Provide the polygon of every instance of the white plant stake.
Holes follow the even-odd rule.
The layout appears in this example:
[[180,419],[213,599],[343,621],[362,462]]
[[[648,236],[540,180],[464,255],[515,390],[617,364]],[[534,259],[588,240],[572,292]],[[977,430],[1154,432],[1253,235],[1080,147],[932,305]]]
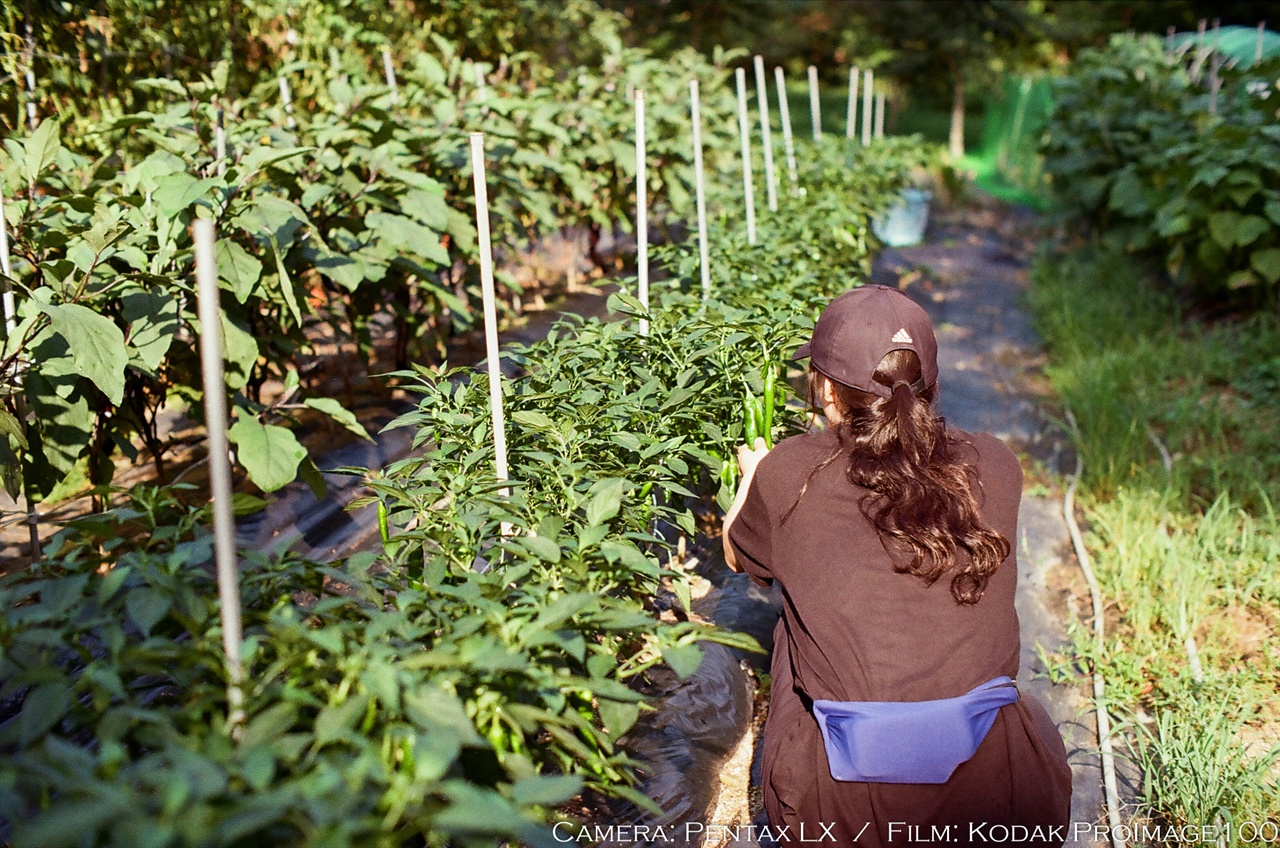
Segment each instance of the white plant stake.
[[851,139],[855,138],[855,132],[859,78],[860,70],[856,67],[850,67],[847,109],[847,117],[846,138]]
[[27,59],[25,73],[25,78],[28,94],[26,108],[29,128],[33,133],[38,125],[38,120],[35,102],[36,96],[36,87],[34,71],[35,47],[34,33],[32,25],[29,20],[25,25],[25,35]]
[[747,230],[749,245],[756,245],[756,230],[749,129],[745,72],[742,68],[737,68],[735,72],[738,100],[738,114],[743,170],[743,180]]
[[705,190],[698,80],[690,80],[692,139],[694,160],[697,224],[698,229],[701,283],[704,301],[710,298],[711,288]]
[[862,120],[862,143],[864,147],[870,144],[872,136],[872,123],[871,119],[872,113],[873,84],[874,76],[873,71],[869,69],[864,72]]
[[768,98],[768,88],[762,56],[758,55],[754,56],[754,66],[757,95],[761,124],[768,207],[771,212],[776,212],[778,207],[777,192],[777,182],[774,164]]
[[[0,286],[0,298],[3,304],[3,314],[6,341],[11,338],[16,329],[16,308],[10,280],[12,273],[7,232],[7,223],[4,213],[3,192],[0,190],[0,270],[6,278]],[[27,503],[27,518],[32,564],[40,563],[41,555],[39,532],[39,516],[24,481],[24,493]],[[20,425],[25,432],[25,404],[24,395],[19,392],[15,398]]]
[[1210,115],[1216,115],[1218,94],[1221,86],[1220,69],[1222,62],[1220,50],[1221,33],[1219,20],[1215,19],[1213,23],[1214,39],[1210,62],[1210,81],[1209,86],[1210,90],[1209,111]]
[[1261,63],[1263,56],[1264,35],[1266,30],[1266,20],[1259,22],[1257,26],[1257,33],[1254,56],[1254,64],[1255,66]]
[[472,63],[475,85],[479,94],[481,99],[487,98],[487,84],[483,67],[478,63]]
[[808,69],[808,75],[812,132],[813,141],[821,140],[821,119],[817,72],[816,66],[810,65]]
[[[509,479],[505,433],[505,421],[502,398],[502,378],[499,355],[496,304],[491,247],[491,239],[484,155],[484,133],[470,133],[476,209],[477,241],[479,247],[487,365],[496,462],[496,478],[503,483]],[[503,522],[501,531],[504,536],[511,535],[510,523]],[[504,497],[510,496],[510,488],[502,488],[499,493]]]
[[390,89],[390,103],[395,106],[398,102],[398,90],[397,81],[394,68],[391,49],[388,45],[383,45],[382,52],[384,71],[387,85]]
[[213,220],[199,219],[192,224],[195,250],[200,343],[214,532],[216,570],[219,592],[223,643],[228,669],[227,695],[231,733],[237,738],[245,718],[243,710],[241,647],[242,643],[241,602],[235,557],[231,475],[227,435],[227,388],[224,375],[223,331],[217,279]]
[[216,110],[216,118],[214,130],[215,138],[215,155],[218,162],[217,173],[219,177],[224,176],[227,166],[227,155],[226,136],[224,124],[224,110],[219,106]]
[[11,285],[9,281],[12,277],[7,230],[7,221],[4,216],[4,207],[3,192],[0,190],[0,270],[6,279],[0,289],[3,306],[3,315],[5,326],[5,336],[6,340],[11,337],[16,328],[16,310],[14,297]]
[[286,126],[290,129],[296,128],[296,122],[293,116],[293,108],[290,87],[285,77],[281,74],[278,78],[280,94],[286,115]]
[[874,134],[876,139],[882,139],[884,135],[884,125],[886,102],[886,94],[882,91],[877,93],[875,116],[875,125]]
[[775,80],[778,94],[780,121],[782,128],[788,170],[792,185],[792,194],[798,194],[798,177],[787,94],[785,86],[785,76],[782,67],[775,66]]
[[[637,205],[636,227],[637,255],[638,298],[647,313],[649,305],[648,232],[647,223],[647,183],[645,117],[645,97],[643,89],[634,92],[635,102],[636,138],[636,183]],[[642,335],[648,335],[649,323],[647,319],[640,319],[639,330]]]

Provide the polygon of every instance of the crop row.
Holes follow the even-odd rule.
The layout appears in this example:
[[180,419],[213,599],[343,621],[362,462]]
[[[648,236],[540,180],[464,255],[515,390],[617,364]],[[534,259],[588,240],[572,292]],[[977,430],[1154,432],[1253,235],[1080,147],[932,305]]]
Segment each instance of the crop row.
[[[515,70],[480,89],[462,78],[465,66],[445,40],[436,38],[437,55],[421,53],[395,84],[301,64],[282,71],[296,81],[288,112],[273,81],[241,99],[228,97],[225,63],[199,82],[145,81],[161,109],[110,118],[63,138],[55,119],[46,119],[26,140],[7,139],[0,160],[11,261],[5,271],[16,293],[16,326],[8,327],[0,367],[5,376],[0,421],[0,471],[12,496],[24,481],[31,503],[111,480],[117,455],[137,461],[140,443],[164,480],[170,442],[159,423],[163,409],[184,405],[194,418],[201,414],[189,225],[194,216],[211,217],[217,222],[228,377],[234,396],[238,456],[253,483],[271,492],[296,478],[321,479],[287,425],[308,407],[364,435],[351,413],[331,398],[307,396],[310,380],[298,365],[323,327],[370,364],[378,324],[395,327],[395,360],[401,368],[473,322],[479,298],[466,149],[468,131],[482,126],[490,140],[493,226],[505,256],[566,224],[628,221],[635,159],[620,136],[631,131],[627,86],[640,79],[650,88],[651,190],[662,217],[688,207],[691,152],[686,79],[701,78],[711,166],[723,162],[732,123],[725,69],[688,54],[664,64],[637,55],[635,63],[530,89]],[[284,387],[284,394],[263,395],[267,385]],[[508,278],[508,298],[519,290]]]
[[[702,298],[696,245],[681,242],[659,252],[670,278],[655,286],[647,334],[637,327],[641,304],[624,294],[613,301],[626,318],[612,322],[567,320],[537,344],[505,351],[522,373],[502,386],[509,417],[511,480],[496,481],[484,375],[415,367],[397,376],[423,399],[396,424],[415,428],[416,455],[386,469],[364,473],[387,518],[384,551],[329,564],[245,552],[242,567],[245,679],[243,717],[228,706],[205,509],[184,507],[173,489],[137,488],[109,511],[74,522],[46,544],[41,566],[0,581],[0,697],[14,717],[0,726],[0,809],[17,845],[488,844],[503,838],[550,846],[547,817],[585,787],[649,803],[630,786],[634,768],[619,742],[643,708],[637,685],[657,662],[686,675],[699,665],[701,639],[751,647],[750,639],[690,620],[687,576],[670,561],[672,528],[694,536],[696,513],[709,513],[725,461],[744,436],[743,401],[777,373],[827,297],[865,281],[871,254],[870,217],[887,207],[925,156],[917,141],[891,139],[863,149],[832,141],[802,148],[803,176],[749,247],[736,216],[726,213],[712,225],[712,298]],[[23,334],[65,343],[70,394],[127,392],[134,354],[125,361],[123,389],[106,372],[75,370],[76,350],[92,331],[59,332],[51,312],[91,326],[90,313],[120,329],[126,313],[55,297],[139,285],[181,287],[180,322],[189,328],[187,223],[193,206],[216,214],[229,241],[218,266],[249,268],[244,299],[226,277],[229,358],[241,423],[280,414],[245,391],[273,348],[236,316],[293,317],[286,288],[303,312],[306,273],[328,278],[317,256],[344,232],[357,242],[347,253],[422,281],[438,233],[455,249],[469,233],[430,176],[391,165],[415,139],[382,116],[382,148],[336,183],[343,199],[328,207],[327,183],[303,179],[339,138],[360,137],[357,120],[331,126],[328,146],[299,145],[291,130],[267,121],[240,138],[242,155],[199,160],[213,107],[183,101],[167,116],[138,116],[136,122],[208,120],[186,137],[203,172],[165,172],[172,183],[143,186],[146,171],[169,159],[156,152],[107,180],[136,180],[122,219],[94,218],[101,204],[66,181],[94,177],[93,162],[60,148],[47,128],[7,154],[31,175],[18,220],[48,209],[76,227],[38,268],[52,283],[24,289]],[[785,389],[775,393],[775,430],[783,436],[800,424]],[[189,331],[174,328],[162,360],[192,360]],[[236,375],[235,329],[259,345],[259,355]],[[522,177],[511,177],[508,227],[523,222]],[[542,162],[514,143],[493,170]],[[98,275],[104,256],[158,270]],[[397,217],[429,230],[391,244]],[[128,321],[127,351],[140,350],[144,325]],[[376,261],[360,256],[366,239],[388,252]],[[302,344],[305,321],[294,321],[290,345]],[[150,241],[127,250],[139,227]],[[24,360],[29,384],[42,363]]]

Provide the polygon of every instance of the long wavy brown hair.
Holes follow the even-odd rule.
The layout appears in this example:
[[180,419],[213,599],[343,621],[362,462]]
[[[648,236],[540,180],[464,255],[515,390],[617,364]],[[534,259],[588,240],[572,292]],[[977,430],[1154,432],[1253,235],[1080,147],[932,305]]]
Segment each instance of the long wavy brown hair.
[[810,368],[807,401],[820,411],[823,382],[830,384],[841,418],[833,425],[840,447],[809,474],[796,500],[781,520],[789,520],[816,474],[848,452],[847,479],[869,492],[858,501],[862,512],[880,534],[891,554],[897,552],[895,570],[916,576],[929,585],[950,573],[950,591],[958,604],[975,604],[981,599],[990,577],[1012,550],[1009,540],[981,520],[978,497],[982,487],[974,465],[958,456],[956,441],[946,431],[944,419],[934,413],[937,384],[916,391],[911,384],[919,385],[921,365],[915,352],[899,349],[884,356],[872,378],[893,391],[889,399],[845,386]]

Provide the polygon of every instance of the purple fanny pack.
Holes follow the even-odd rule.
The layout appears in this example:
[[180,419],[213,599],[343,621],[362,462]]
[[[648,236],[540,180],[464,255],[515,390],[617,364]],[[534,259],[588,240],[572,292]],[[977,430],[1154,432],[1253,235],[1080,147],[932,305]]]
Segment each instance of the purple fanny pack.
[[839,781],[928,784],[945,783],[960,764],[971,758],[991,727],[1000,708],[1019,699],[1011,678],[1001,675],[958,697],[918,702],[865,702],[813,700],[813,709],[821,731],[832,777]]

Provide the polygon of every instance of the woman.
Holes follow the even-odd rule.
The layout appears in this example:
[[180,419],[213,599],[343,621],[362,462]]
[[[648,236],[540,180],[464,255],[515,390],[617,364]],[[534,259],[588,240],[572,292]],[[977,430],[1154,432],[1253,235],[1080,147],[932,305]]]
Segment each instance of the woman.
[[825,412],[828,428],[786,439],[769,452],[758,444],[739,449],[743,481],[725,520],[726,561],[762,585],[779,582],[784,600],[772,662],[772,695],[764,734],[763,791],[771,827],[785,840],[818,839],[841,845],[1061,844],[1065,836],[1072,782],[1064,747],[1053,721],[1031,696],[1016,691],[1020,644],[1014,601],[1017,571],[1014,544],[1023,473],[1014,454],[996,437],[948,428],[935,411],[938,346],[924,310],[893,288],[866,285],[829,303],[796,359],[810,357],[809,401]]

